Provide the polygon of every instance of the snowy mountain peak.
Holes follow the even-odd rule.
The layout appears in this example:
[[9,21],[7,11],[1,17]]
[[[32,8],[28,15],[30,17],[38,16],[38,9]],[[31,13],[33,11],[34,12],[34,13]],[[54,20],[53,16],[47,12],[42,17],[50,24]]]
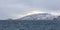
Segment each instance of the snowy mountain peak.
[[34,14],[30,15],[20,18],[22,20],[52,20],[56,17],[54,15],[46,13],[40,13],[38,14]]

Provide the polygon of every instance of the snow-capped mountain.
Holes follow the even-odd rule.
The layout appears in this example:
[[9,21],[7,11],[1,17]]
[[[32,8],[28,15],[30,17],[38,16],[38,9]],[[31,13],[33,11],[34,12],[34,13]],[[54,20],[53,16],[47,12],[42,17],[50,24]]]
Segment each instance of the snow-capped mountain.
[[34,14],[30,15],[20,18],[20,20],[52,20],[57,16],[55,16],[51,14],[45,13],[41,13],[37,14]]

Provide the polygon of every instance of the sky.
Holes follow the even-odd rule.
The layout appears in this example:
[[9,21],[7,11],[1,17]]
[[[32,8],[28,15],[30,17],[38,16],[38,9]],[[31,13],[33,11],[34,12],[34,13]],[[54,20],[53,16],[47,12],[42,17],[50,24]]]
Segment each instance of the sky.
[[24,16],[33,14],[38,13],[51,13],[55,15],[60,15],[60,0],[0,0],[0,19],[9,19],[10,18],[15,19],[20,18]]

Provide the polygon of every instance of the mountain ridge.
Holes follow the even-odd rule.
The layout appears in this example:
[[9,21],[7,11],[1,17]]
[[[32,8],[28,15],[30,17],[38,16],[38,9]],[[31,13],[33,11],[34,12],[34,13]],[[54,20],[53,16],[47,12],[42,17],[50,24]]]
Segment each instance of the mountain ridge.
[[57,17],[53,15],[48,13],[40,13],[38,14],[34,14],[30,15],[20,18],[20,20],[52,20]]

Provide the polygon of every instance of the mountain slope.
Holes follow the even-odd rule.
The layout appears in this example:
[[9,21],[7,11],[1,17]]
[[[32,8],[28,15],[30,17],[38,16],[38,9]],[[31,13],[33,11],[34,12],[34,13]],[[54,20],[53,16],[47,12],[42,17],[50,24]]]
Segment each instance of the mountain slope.
[[20,20],[52,20],[56,17],[54,15],[46,13],[40,13],[38,14],[34,14],[30,15],[20,18]]

